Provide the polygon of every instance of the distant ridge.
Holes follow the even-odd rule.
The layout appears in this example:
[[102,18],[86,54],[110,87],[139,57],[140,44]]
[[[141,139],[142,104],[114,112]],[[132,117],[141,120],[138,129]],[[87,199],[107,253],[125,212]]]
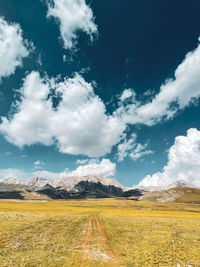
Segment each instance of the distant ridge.
[[162,202],[168,202],[187,203],[191,203],[200,204],[200,188],[199,188],[192,184],[184,180],[179,180],[165,187],[152,187],[146,188],[146,193],[139,198],[139,200],[143,201]]

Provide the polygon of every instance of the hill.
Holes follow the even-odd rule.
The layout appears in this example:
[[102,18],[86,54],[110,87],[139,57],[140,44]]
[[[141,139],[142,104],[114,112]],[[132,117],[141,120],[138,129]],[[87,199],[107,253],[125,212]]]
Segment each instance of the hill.
[[178,188],[173,188],[166,190],[156,191],[148,192],[139,198],[139,200],[143,201],[162,202],[167,202],[186,203],[191,203],[200,204],[200,189],[188,187],[176,187]]

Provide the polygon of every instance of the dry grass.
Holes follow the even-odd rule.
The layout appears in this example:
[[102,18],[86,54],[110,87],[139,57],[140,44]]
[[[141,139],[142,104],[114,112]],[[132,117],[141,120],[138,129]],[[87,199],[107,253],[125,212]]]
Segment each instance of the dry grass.
[[182,192],[183,192],[182,196],[177,199],[176,198],[176,202],[181,203],[193,203],[200,204],[200,191],[199,189],[189,188],[178,188],[175,190]]
[[116,219],[112,217],[102,217],[102,223],[104,228],[110,237],[112,247],[114,248],[114,252],[120,256],[125,264],[125,266],[177,266],[200,266],[200,242],[199,235],[200,237],[199,220],[194,219],[184,220],[186,219],[166,218],[120,218]]
[[125,266],[129,267],[150,266],[170,266],[200,266],[200,205],[191,204],[136,202],[131,200],[119,199],[97,199],[99,200],[48,201],[44,202],[28,201],[0,201],[0,266],[43,266],[76,266],[80,267],[99,266]]

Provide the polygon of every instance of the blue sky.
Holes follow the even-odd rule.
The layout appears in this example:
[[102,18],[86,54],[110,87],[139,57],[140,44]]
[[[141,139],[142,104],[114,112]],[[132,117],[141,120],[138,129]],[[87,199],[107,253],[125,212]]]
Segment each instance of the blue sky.
[[166,185],[180,178],[199,185],[200,161],[199,153],[200,136],[199,129],[200,65],[199,38],[200,34],[199,19],[200,1],[136,1],[132,0],[118,1],[54,0],[50,1],[42,0],[0,1],[0,56],[1,60],[0,77],[0,150],[0,177],[14,176],[27,178],[35,175],[50,178],[75,175],[105,175],[113,177],[126,186],[137,184],[144,178],[142,185]]

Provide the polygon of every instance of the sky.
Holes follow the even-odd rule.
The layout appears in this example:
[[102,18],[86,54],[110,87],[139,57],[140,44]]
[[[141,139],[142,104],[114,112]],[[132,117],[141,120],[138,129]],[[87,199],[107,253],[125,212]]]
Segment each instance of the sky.
[[37,177],[52,178],[92,175],[110,177],[129,187],[138,184],[142,186],[164,186],[179,180],[185,180],[200,187],[200,127],[199,123],[200,107],[200,20],[199,16],[200,4],[198,0],[151,1],[137,0],[114,0],[104,1],[90,0],[7,0],[0,2],[0,178],[10,177],[25,178]]

